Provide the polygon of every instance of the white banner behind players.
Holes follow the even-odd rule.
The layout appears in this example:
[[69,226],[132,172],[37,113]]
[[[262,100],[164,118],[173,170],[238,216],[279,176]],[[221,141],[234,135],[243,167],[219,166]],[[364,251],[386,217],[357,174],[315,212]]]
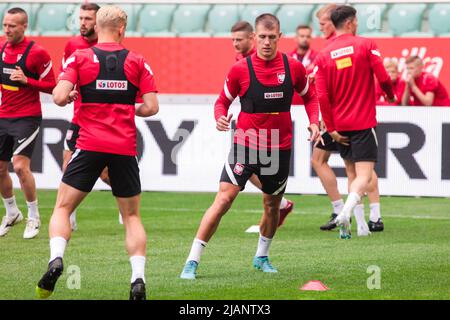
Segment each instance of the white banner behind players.
[[[140,161],[142,188],[149,191],[190,191],[213,192],[217,191],[220,175],[230,146],[230,133],[218,132],[215,128],[212,105],[193,105],[167,104],[161,106],[159,114],[153,118],[145,119],[137,118],[136,123],[142,139],[139,143],[141,156]],[[377,165],[381,195],[437,196],[450,197],[450,108],[378,107],[379,124],[377,134],[379,145],[379,161]],[[72,111],[71,107],[59,108],[52,104],[43,104],[44,118],[40,135],[37,142],[32,165],[38,188],[54,189],[58,187],[62,173],[60,167],[63,140]],[[287,193],[323,194],[324,192],[319,180],[312,172],[310,162],[311,149],[308,141],[307,120],[303,107],[293,107],[292,117],[295,122],[294,149],[293,163],[287,189]],[[338,154],[333,154],[330,159],[330,164],[336,169],[340,191],[346,194],[347,186],[342,161]],[[108,189],[100,180],[96,185],[95,189]],[[232,111],[236,119],[239,109],[233,104]],[[249,182],[245,191],[257,191]],[[14,187],[19,188],[17,177],[13,174]]]

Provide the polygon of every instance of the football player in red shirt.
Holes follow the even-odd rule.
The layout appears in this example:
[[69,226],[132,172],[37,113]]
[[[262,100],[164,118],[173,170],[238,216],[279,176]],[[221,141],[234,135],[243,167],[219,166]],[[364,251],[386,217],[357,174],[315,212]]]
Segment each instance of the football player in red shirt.
[[[80,31],[80,35],[70,38],[65,46],[61,69],[65,66],[67,59],[77,50],[89,48],[97,44],[97,34],[95,30],[96,18],[96,14],[100,7],[94,3],[84,3],[80,8],[79,17]],[[81,105],[81,99],[74,100],[74,113],[66,135],[63,154],[63,171],[65,171],[68,163],[76,149],[76,144],[79,133],[80,126],[79,128],[77,113]],[[75,211],[70,215],[70,220],[72,231],[77,230],[76,211]],[[102,180],[108,183],[110,179],[107,179],[107,168],[101,175]]]
[[[255,36],[253,27],[249,22],[245,21],[239,21],[232,26],[231,31],[231,35],[233,42],[233,46],[236,52],[236,62],[251,55],[257,51],[254,45]],[[278,228],[284,223],[285,219],[289,213],[293,211],[294,203],[284,197],[283,198],[280,205],[280,218],[278,224]],[[256,175],[252,175],[249,180],[252,184],[256,186],[259,190],[262,190],[262,185],[259,179]]]
[[312,37],[312,30],[310,26],[306,25],[299,25],[296,29],[296,37],[295,35],[296,48],[290,53],[291,57],[300,61],[305,67],[308,74],[312,72],[314,66],[313,62],[317,54],[317,52],[310,48]]
[[[316,75],[316,87],[322,114],[327,131],[336,142],[340,153],[345,162],[349,185],[349,195],[341,212],[336,218],[336,222],[340,227],[340,237],[345,239],[351,237],[350,226],[351,211],[358,205],[364,195],[375,188],[374,165],[377,160],[378,145],[375,130],[377,124],[376,115],[374,73],[390,101],[396,99],[393,91],[392,82],[383,65],[380,53],[372,40],[355,36],[357,29],[356,11],[353,7],[343,5],[338,7],[331,12],[331,19],[336,28],[336,36],[319,54],[316,60],[318,71]],[[363,215],[357,214],[358,235],[369,235],[369,229]]]
[[184,279],[195,279],[197,269],[201,254],[216,230],[222,217],[230,208],[233,202],[252,174],[257,174],[262,184],[264,211],[260,226],[260,234],[257,251],[252,263],[255,268],[264,272],[277,272],[268,259],[270,244],[276,232],[279,218],[279,207],[288,180],[292,138],[292,123],[290,111],[293,94],[303,94],[306,110],[311,124],[309,128],[311,132],[310,139],[314,141],[320,138],[318,126],[318,100],[309,84],[305,69],[301,63],[278,51],[278,43],[281,35],[279,19],[271,14],[262,14],[256,18],[255,24],[257,53],[235,63],[228,74],[222,91],[215,104],[216,128],[220,131],[229,131],[232,114],[228,113],[229,107],[234,99],[239,95],[241,104],[233,145],[221,176],[219,190],[213,203],[204,215],[192,245],[191,250],[180,277]]
[[235,49],[236,55],[235,59],[238,61],[256,52],[256,50],[254,46],[254,42],[255,38],[254,31],[252,26],[249,22],[245,21],[239,21],[232,26],[231,31],[231,37],[234,49]]
[[402,105],[427,106],[450,106],[450,100],[447,91],[440,81],[433,75],[423,71],[423,63],[419,56],[411,56],[406,61],[408,73],[406,83],[406,87],[402,99]]
[[12,182],[8,169],[11,159],[27,203],[28,211],[28,218],[23,237],[27,239],[33,238],[39,233],[40,225],[40,220],[35,182],[30,166],[32,154],[42,119],[40,92],[50,93],[55,85],[55,80],[50,57],[46,50],[28,39],[24,35],[28,25],[28,15],[22,8],[11,8],[5,14],[3,21],[3,29],[7,41],[1,45],[0,61],[1,83],[0,132],[0,190],[6,210],[6,214],[3,218],[0,227],[0,236],[4,236],[10,229],[14,225],[22,220],[23,216],[17,206],[13,190]]
[[[401,99],[403,95],[406,86],[405,81],[401,79],[398,69],[398,62],[394,59],[388,59],[383,62],[384,66],[392,81],[395,94],[397,99]],[[401,105],[401,100],[398,100],[392,103],[388,101],[385,93],[377,81],[376,92],[376,100],[377,100],[376,104],[380,106],[396,106]]]
[[[116,199],[123,217],[126,235],[125,242],[132,268],[130,300],[142,300],[146,298],[145,287],[146,234],[142,224],[139,211],[141,187],[136,152],[136,133],[135,116],[147,117],[156,114],[159,108],[153,74],[150,67],[141,56],[126,49],[120,44],[124,37],[127,20],[127,14],[117,6],[103,6],[97,13],[98,44],[91,48],[77,51],[67,59],[65,67],[53,92],[54,103],[62,107],[76,99],[79,89],[82,103],[78,115],[80,127],[80,135],[77,141],[76,150],[64,173],[58,192],[56,203],[49,225],[50,247],[50,260],[47,271],[40,280],[36,289],[38,297],[46,298],[53,292],[56,281],[63,271],[63,256],[67,242],[71,235],[69,216],[89,193],[105,167],[109,168],[112,192]],[[138,93],[142,95],[144,103],[135,107],[135,103]]]
[[[336,176],[334,172],[328,164],[331,153],[338,151],[336,142],[331,137],[327,131],[323,131],[322,136],[324,144],[319,144],[313,148],[313,153],[311,159],[311,163],[313,167],[320,179],[322,184],[330,199],[333,210],[329,221],[320,227],[321,230],[327,231],[336,228],[336,223],[335,219],[344,206],[344,202],[338,189]],[[371,232],[383,231],[384,225],[381,219],[381,214],[378,184],[378,178],[374,170],[373,179],[373,189],[369,190],[368,195],[370,206],[370,213],[368,227]],[[320,26],[320,30],[326,40],[331,41],[336,37],[336,30],[331,19],[331,12],[339,6],[335,4],[328,4],[323,7],[316,13]],[[359,216],[364,215],[364,204],[360,203],[354,208],[354,214]],[[310,78],[315,76],[311,73]],[[365,232],[360,232],[361,236]]]

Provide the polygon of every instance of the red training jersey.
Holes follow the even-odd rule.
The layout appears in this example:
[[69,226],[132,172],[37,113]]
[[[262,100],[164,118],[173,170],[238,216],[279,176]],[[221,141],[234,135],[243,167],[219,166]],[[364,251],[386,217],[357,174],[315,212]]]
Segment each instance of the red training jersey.
[[328,131],[349,131],[362,130],[375,127],[377,123],[375,101],[375,85],[374,74],[390,99],[394,97],[391,80],[384,67],[379,50],[372,40],[349,34],[343,34],[331,40],[325,48],[321,51],[316,59],[318,70],[316,77],[316,88],[319,99],[322,116]]
[[289,54],[290,56],[295,59],[301,62],[305,68],[307,72],[307,74],[309,74],[313,71],[314,65],[314,61],[318,53],[319,52],[313,51],[315,50],[310,49],[303,55],[299,55],[297,52],[297,48],[296,48],[291,52]]
[[[14,118],[34,116],[42,116],[40,97],[39,92],[51,93],[56,84],[52,66],[52,62],[49,54],[44,48],[35,43],[31,48],[25,63],[26,68],[33,73],[39,75],[39,80],[28,77],[26,86],[20,87],[15,87],[4,85],[1,86],[1,97],[0,118]],[[15,64],[21,58],[31,41],[25,37],[20,43],[16,44],[7,43],[2,58],[3,62],[10,64]],[[0,46],[3,47],[3,42]]]
[[[135,114],[135,106],[122,104],[108,103],[82,103],[78,113],[78,120],[80,127],[79,137],[77,141],[77,148],[83,150],[125,155],[136,156],[136,137]],[[92,49],[78,50],[67,59],[63,72],[60,76],[60,80],[68,80],[78,87],[86,85],[96,80],[99,73],[100,67],[97,58]],[[132,84],[138,88],[140,93],[144,94],[157,91],[152,71],[142,56],[130,51],[125,61],[124,70],[126,77]],[[100,43],[95,46],[101,50],[108,51],[116,51],[125,49],[122,45],[115,43]]]
[[[291,149],[292,135],[292,121],[290,112],[266,113],[250,113],[240,112],[237,122],[237,131],[234,139],[235,143],[240,143],[245,140],[245,145],[253,149],[263,148],[267,146],[286,150]],[[242,59],[233,65],[227,76],[224,87],[219,96],[215,104],[215,117],[216,121],[222,116],[227,116],[229,107],[235,98],[244,96],[248,89],[250,84],[250,76],[248,64],[246,59]],[[294,90],[303,96],[310,123],[318,124],[318,102],[313,90],[309,85],[305,69],[300,62],[288,56],[288,62]],[[267,61],[260,58],[256,53],[251,56],[253,67],[258,81],[264,86],[277,86],[284,81],[285,73],[285,69],[282,55],[279,51],[273,60]],[[279,145],[272,144],[270,140],[270,133],[271,129],[279,129]],[[243,137],[237,136],[242,132],[247,133],[256,131],[257,139],[243,139]],[[267,137],[263,137],[258,134],[260,129],[266,129],[268,133]],[[255,146],[254,140],[258,141]]]
[[[303,55],[302,56],[297,53],[297,48],[296,48],[291,52],[289,54],[292,58],[301,62],[305,68],[308,75],[312,73],[314,69],[314,63],[313,63],[318,53],[311,49],[310,49]],[[294,105],[303,105],[304,103],[302,98],[298,95],[294,95],[292,103]],[[314,85],[311,82],[310,85]]]
[[[62,61],[61,72],[66,61],[76,50],[85,49],[89,48],[97,44],[97,39],[90,42],[84,37],[80,35],[71,38],[66,44]],[[78,125],[78,118],[77,114],[82,102],[79,93],[79,98],[74,101],[74,112],[73,117],[71,122]]]
[[[439,80],[435,76],[430,73],[423,72],[419,77],[415,79],[415,83],[423,94],[430,92],[434,93],[434,100],[432,106],[450,106],[450,100],[447,92],[445,88]],[[410,93],[412,98],[412,105],[417,106],[422,106],[423,104],[410,89]]]
[[394,102],[389,102],[387,96],[386,98],[386,94],[381,87],[380,83],[376,80],[376,105],[381,106],[397,106],[401,105],[401,102],[404,91],[406,87],[406,85],[405,81],[399,78],[397,80],[392,82],[393,88],[393,90],[396,96],[397,100]]

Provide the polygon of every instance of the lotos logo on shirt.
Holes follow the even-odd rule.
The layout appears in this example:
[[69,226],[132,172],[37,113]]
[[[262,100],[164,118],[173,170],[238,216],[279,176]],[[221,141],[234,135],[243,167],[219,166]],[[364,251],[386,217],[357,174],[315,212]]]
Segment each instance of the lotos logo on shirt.
[[8,74],[11,75],[15,70],[16,69],[8,68],[3,68],[3,72],[4,74]]
[[284,97],[283,92],[265,92],[264,95],[264,99],[279,99]]
[[115,90],[126,91],[127,89],[128,82],[127,81],[117,80],[96,80],[96,89],[101,90]]
[[332,59],[336,59],[343,56],[352,54],[354,53],[354,49],[353,46],[348,46],[350,47],[346,47],[331,51],[330,54]]

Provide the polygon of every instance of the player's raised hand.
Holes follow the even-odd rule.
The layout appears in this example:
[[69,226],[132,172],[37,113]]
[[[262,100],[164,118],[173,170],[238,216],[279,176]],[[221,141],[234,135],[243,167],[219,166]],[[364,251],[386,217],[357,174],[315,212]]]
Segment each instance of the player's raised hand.
[[233,115],[231,114],[227,115],[229,116],[222,116],[217,120],[216,125],[217,130],[222,131],[229,131],[230,127],[230,122]]
[[343,136],[338,133],[337,131],[332,131],[334,132],[329,132],[334,141],[338,142],[339,143],[344,145],[349,146],[349,138],[347,136]]
[[18,66],[16,66],[16,70],[14,70],[10,76],[10,80],[15,81],[17,81],[23,84],[27,84],[27,78],[22,69]]

